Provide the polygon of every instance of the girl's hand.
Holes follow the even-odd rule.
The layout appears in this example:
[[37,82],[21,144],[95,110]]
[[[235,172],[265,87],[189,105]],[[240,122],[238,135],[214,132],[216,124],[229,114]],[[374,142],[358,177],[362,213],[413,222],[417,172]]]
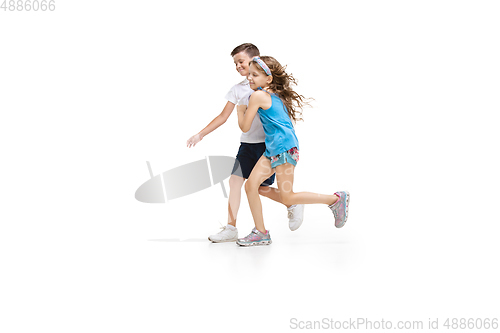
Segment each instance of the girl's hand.
[[194,135],[190,138],[187,141],[187,147],[189,148],[193,147],[204,138],[198,133],[199,134]]
[[259,108],[268,109],[272,106],[272,100],[268,92],[261,91],[255,91],[250,97],[249,104],[247,108],[244,104],[240,109],[240,105],[238,108],[238,122],[240,129],[244,132],[248,132],[251,128],[253,120],[257,114]]

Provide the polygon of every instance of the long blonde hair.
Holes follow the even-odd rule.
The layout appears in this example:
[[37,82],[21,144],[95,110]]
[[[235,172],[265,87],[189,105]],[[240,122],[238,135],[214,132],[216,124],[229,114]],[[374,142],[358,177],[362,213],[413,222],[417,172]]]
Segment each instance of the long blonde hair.
[[[297,85],[297,81],[292,75],[286,72],[286,66],[282,66],[275,58],[268,56],[261,56],[260,58],[270,69],[272,76],[272,81],[269,85],[269,89],[273,91],[282,101],[290,118],[292,119],[294,123],[298,120],[302,120],[302,110],[305,105],[310,105],[308,101],[313,98],[305,98],[304,96],[297,93],[291,88],[291,85]],[[267,75],[260,65],[254,59],[249,63],[254,63],[255,67],[262,72]]]

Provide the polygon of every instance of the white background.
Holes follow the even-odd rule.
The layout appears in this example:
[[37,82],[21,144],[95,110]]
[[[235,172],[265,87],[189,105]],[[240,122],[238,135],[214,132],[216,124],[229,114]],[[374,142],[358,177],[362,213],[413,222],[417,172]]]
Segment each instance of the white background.
[[[0,12],[1,209],[0,250],[0,331],[7,332],[191,332],[217,329],[222,332],[292,332],[291,318],[301,322],[366,318],[373,321],[421,320],[427,329],[429,317],[443,323],[448,318],[499,318],[499,189],[498,130],[500,59],[500,7],[496,1],[280,1],[251,2],[217,1],[56,1],[55,12]],[[351,192],[350,218],[344,229],[335,229],[331,212],[320,205],[307,206],[305,224],[297,232],[288,231],[285,207],[263,200],[266,225],[274,240],[272,246],[246,249],[231,244],[210,244],[206,238],[226,222],[226,202],[218,186],[160,205],[140,203],[134,199],[135,190],[150,177],[145,161],[150,161],[155,174],[212,155],[236,156],[240,135],[235,114],[194,148],[186,148],[185,141],[200,130],[223,109],[228,88],[241,80],[229,55],[233,48],[247,41],[259,46],[262,55],[274,55],[298,80],[297,92],[315,99],[296,128],[301,150],[294,189],[326,193],[344,189]],[[240,236],[245,236],[254,226],[244,193],[238,223]]]

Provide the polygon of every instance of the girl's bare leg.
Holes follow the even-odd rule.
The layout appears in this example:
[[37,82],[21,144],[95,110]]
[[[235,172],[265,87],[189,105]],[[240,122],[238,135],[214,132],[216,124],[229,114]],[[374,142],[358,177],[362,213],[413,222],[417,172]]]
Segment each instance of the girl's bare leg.
[[281,200],[281,197],[279,193],[279,190],[276,188],[268,186],[260,186],[259,189],[259,194],[272,200],[279,203],[283,204]]
[[309,192],[299,192],[297,193],[293,192],[293,188],[294,172],[295,166],[289,163],[281,164],[275,168],[278,187],[282,202],[287,206],[298,204],[325,204],[330,205],[338,201],[338,197],[335,195],[328,195]]
[[245,188],[251,211],[253,217],[256,229],[263,233],[267,233],[264,224],[262,210],[262,205],[260,199],[259,192],[260,184],[274,173],[270,161],[266,157],[262,156],[261,157],[254,167],[245,185]]
[[[232,226],[236,226],[236,220],[238,213],[240,205],[241,199],[241,189],[245,180],[244,178],[235,175],[231,175],[229,182],[230,190],[228,202],[228,224],[231,224]],[[281,200],[278,189],[267,186],[259,186],[259,194],[279,203],[282,203]]]

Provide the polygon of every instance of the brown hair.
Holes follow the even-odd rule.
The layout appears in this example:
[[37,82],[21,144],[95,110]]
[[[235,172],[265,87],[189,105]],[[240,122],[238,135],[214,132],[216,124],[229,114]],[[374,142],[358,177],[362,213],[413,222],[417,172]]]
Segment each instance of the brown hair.
[[254,45],[250,43],[245,43],[238,46],[231,52],[231,56],[233,57],[237,54],[243,51],[251,58],[255,57],[260,55],[259,49]]
[[[291,85],[297,85],[296,79],[290,74],[286,73],[286,66],[283,67],[274,57],[267,56],[260,57],[269,68],[272,74],[272,81],[269,85],[269,89],[273,91],[282,101],[290,118],[292,119],[294,123],[298,120],[302,120],[302,108],[306,105],[310,105],[308,101],[313,99],[311,98],[306,98],[292,90]],[[256,68],[265,74],[265,72],[256,61],[253,60],[249,62],[254,64]]]

